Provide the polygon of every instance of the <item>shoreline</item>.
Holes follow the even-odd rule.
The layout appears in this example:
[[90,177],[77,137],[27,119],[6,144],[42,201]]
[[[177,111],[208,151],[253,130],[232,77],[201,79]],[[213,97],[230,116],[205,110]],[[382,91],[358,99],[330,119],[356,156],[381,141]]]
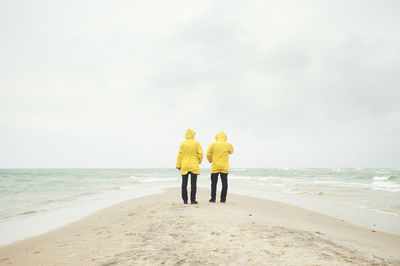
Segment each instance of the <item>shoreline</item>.
[[159,184],[150,186],[146,186],[146,184],[141,184],[134,189],[123,191],[125,190],[104,194],[96,194],[91,196],[95,198],[95,201],[92,198],[82,201],[80,205],[65,206],[59,209],[52,210],[47,212],[37,211],[32,211],[32,215],[11,217],[10,219],[0,222],[0,235],[2,236],[0,240],[0,247],[7,245],[46,233],[50,231],[58,229],[85,218],[97,212],[120,203],[134,199],[159,193],[166,189],[172,188],[171,184]]
[[103,209],[80,220],[41,235],[0,247],[0,265],[49,264],[72,265],[92,265],[116,263],[120,265],[128,265],[133,262],[140,263],[163,263],[172,264],[181,263],[200,264],[204,263],[283,264],[333,264],[338,263],[349,264],[369,264],[400,263],[400,236],[373,230],[348,223],[343,220],[283,203],[229,193],[226,204],[216,203],[208,203],[208,189],[199,188],[198,197],[199,205],[185,205],[181,203],[179,188],[169,188],[164,192],[128,200]]
[[[321,198],[316,197],[307,199],[299,197],[299,195],[274,191],[266,191],[262,188],[258,189],[249,184],[241,184],[241,186],[237,186],[230,188],[231,193],[268,200],[280,202],[326,215],[332,217],[342,219],[348,222],[359,226],[400,236],[400,227],[396,225],[400,224],[400,217],[398,216],[388,215],[384,213],[376,213],[366,208],[362,209],[355,209],[349,206],[340,205],[336,205],[332,199],[325,199],[325,201],[321,202]],[[325,195],[321,195],[320,197],[325,197]]]
[[[120,169],[106,170],[97,168],[90,170],[81,170],[73,169],[55,170],[47,169],[27,171],[4,171],[0,173],[9,189],[2,194],[4,203],[0,212],[0,246],[50,231],[78,220],[104,208],[123,201],[150,194],[169,187],[179,188],[180,178],[176,169]],[[281,202],[338,218],[354,224],[400,236],[400,214],[398,193],[391,190],[400,186],[398,169],[307,169],[266,169],[233,169],[229,179],[229,192],[269,200]],[[202,174],[198,176],[198,187],[210,189],[209,175],[206,169],[202,169]],[[378,187],[385,188],[385,191],[373,190]],[[25,184],[33,184],[25,191]],[[24,175],[24,179],[18,178]]]
[[[16,217],[0,222],[0,247],[12,244],[19,241],[40,235],[65,226],[85,218],[105,208],[127,201],[141,197],[153,195],[162,192],[167,189],[178,189],[176,182],[172,183],[167,182],[158,184],[148,183],[141,184],[132,190],[122,190],[111,193],[104,198],[94,195],[99,198],[95,201],[88,201],[83,204],[42,213],[39,211],[31,215]],[[305,201],[298,200],[297,196],[275,191],[266,191],[261,187],[241,181],[232,180],[228,194],[233,194],[260,199],[278,202],[301,208],[338,219],[345,220],[346,222],[370,229],[400,236],[400,231],[396,225],[399,221],[399,217],[384,217],[384,215],[373,214],[360,210],[347,210],[342,206],[334,208],[319,203],[317,199]],[[204,177],[198,180],[198,188],[209,190],[209,180]],[[222,189],[218,186],[218,190]]]

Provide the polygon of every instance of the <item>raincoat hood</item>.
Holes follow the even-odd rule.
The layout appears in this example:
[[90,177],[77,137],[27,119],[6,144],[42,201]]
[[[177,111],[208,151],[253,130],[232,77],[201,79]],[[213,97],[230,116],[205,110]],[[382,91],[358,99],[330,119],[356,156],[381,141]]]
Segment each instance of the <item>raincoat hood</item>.
[[189,128],[186,133],[185,136],[186,139],[194,139],[195,133],[195,131],[190,128]]
[[227,137],[225,133],[223,132],[225,131],[222,131],[218,133],[215,138],[217,141],[221,141],[225,142],[227,141]]

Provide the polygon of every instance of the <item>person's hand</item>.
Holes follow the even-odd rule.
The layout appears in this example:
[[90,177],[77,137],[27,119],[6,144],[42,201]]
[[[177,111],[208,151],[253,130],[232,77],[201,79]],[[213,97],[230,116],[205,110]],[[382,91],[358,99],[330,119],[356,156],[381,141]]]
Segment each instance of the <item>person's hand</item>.
[[176,169],[180,170],[181,168],[176,167]]

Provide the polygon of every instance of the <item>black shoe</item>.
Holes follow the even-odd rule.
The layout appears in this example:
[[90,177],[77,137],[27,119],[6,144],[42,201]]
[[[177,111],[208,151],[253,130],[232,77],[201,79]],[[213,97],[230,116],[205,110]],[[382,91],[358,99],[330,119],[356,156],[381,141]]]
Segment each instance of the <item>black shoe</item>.
[[215,203],[215,199],[210,199],[209,202]]
[[222,200],[219,202],[224,203],[225,203],[225,200]]
[[188,201],[184,201],[184,204],[188,204]]
[[198,202],[196,201],[192,201],[191,204],[198,204]]

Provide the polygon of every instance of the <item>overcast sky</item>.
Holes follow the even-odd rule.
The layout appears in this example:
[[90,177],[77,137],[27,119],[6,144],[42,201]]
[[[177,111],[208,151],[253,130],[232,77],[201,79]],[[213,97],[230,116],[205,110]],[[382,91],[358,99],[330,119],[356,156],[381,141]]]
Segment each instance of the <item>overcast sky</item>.
[[[29,167],[174,167],[179,146],[188,127],[192,128],[205,151],[218,132],[224,130],[235,151],[231,158],[231,167],[400,167],[400,1],[394,1],[173,1],[35,0],[1,0],[0,5],[0,168]],[[210,167],[205,159],[200,167]]]

